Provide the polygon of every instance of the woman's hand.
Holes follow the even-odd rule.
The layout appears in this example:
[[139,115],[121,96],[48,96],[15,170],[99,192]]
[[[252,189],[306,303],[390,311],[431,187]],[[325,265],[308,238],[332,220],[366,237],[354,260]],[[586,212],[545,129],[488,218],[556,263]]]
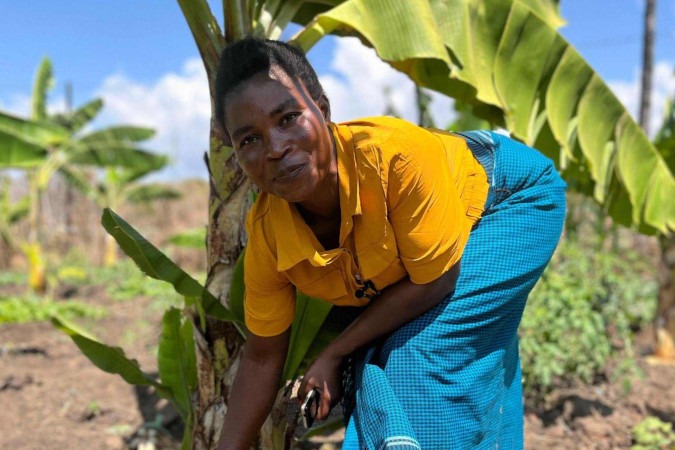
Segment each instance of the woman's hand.
[[333,406],[341,399],[342,393],[342,384],[340,367],[343,358],[325,350],[311,365],[306,372],[298,392],[299,399],[303,402],[307,395],[312,389],[316,389],[321,393],[320,402],[316,419],[324,420],[328,415]]

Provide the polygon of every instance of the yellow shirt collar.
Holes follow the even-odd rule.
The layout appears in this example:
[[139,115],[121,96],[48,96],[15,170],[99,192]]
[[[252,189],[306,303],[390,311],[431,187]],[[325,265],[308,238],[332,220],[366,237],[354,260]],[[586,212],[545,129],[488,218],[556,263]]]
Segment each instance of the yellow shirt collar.
[[[271,220],[276,238],[277,270],[281,272],[289,269],[303,260],[307,260],[314,266],[326,266],[340,254],[339,250],[334,249],[326,251],[322,249],[320,244],[309,227],[304,221],[296,208],[283,199],[271,195],[269,200]],[[362,213],[359,194],[358,171],[353,145],[353,138],[348,126],[342,126],[330,123],[330,128],[333,134],[336,147],[338,171],[339,194],[341,215],[340,236],[339,241],[341,247],[353,229],[353,217]]]

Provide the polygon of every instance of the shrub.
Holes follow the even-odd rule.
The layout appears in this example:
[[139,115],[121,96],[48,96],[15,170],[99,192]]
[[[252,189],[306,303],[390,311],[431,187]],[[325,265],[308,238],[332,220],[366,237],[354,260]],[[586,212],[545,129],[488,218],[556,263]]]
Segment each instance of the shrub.
[[675,448],[675,433],[671,424],[662,421],[656,417],[647,417],[632,429],[632,433],[634,445],[631,448],[631,450],[646,450],[671,449]]
[[557,385],[567,385],[579,382],[592,383],[603,371],[609,358],[630,357],[634,333],[651,320],[655,313],[658,285],[654,275],[655,270],[636,253],[628,251],[598,251],[599,245],[571,239],[563,241],[541,279],[535,287],[526,306],[520,330],[520,344],[525,392],[529,400],[540,401]]

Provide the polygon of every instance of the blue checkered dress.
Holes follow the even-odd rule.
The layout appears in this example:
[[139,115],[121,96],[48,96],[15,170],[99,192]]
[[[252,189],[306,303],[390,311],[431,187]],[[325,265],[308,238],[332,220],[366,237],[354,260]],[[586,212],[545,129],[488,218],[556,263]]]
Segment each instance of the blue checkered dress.
[[348,423],[343,449],[412,449],[437,450],[487,448],[518,449],[523,448],[523,421],[522,392],[517,333],[527,296],[542,273],[558,242],[565,216],[565,184],[558,175],[551,161],[537,151],[497,133],[479,131],[462,133],[474,154],[486,170],[490,186],[485,213],[472,232],[462,258],[461,273],[454,292],[433,309],[396,331],[384,341],[363,351],[354,358],[354,387],[355,405]]

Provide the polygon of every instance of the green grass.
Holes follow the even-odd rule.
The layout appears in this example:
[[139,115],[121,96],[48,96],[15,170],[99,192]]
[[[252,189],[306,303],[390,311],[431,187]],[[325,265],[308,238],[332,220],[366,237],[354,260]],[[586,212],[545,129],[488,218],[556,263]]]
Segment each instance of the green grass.
[[27,277],[26,273],[6,270],[2,270],[4,271],[0,271],[0,286],[11,286],[16,285],[25,286],[27,283]]
[[34,296],[0,296],[0,324],[5,323],[24,323],[49,320],[51,316],[58,315],[68,319],[78,318],[99,319],[105,317],[106,311],[102,308],[89,305],[75,300],[61,301],[57,301],[47,298],[42,298]]
[[88,279],[91,284],[97,284],[106,286],[106,290],[112,299],[119,301],[129,301],[142,297],[153,298],[152,307],[161,310],[171,306],[178,306],[182,304],[183,300],[181,296],[177,294],[171,285],[165,282],[153,279],[145,275],[129,260],[125,259],[115,266],[107,268],[99,267],[90,269]]

